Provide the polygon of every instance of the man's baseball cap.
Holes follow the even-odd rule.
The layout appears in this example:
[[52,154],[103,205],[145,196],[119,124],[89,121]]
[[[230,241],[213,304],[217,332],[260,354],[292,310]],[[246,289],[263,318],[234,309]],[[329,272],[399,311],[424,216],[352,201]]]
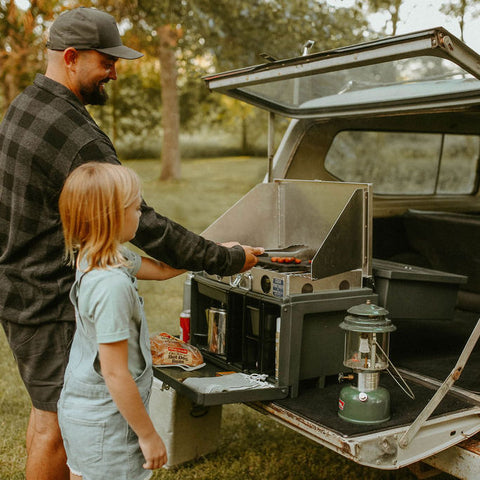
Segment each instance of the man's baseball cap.
[[137,51],[123,45],[115,19],[109,14],[93,8],[80,7],[65,12],[59,15],[50,28],[46,47],[49,49],[62,51],[70,47],[80,50],[94,50],[114,57],[126,59],[135,59],[143,56],[143,54]]

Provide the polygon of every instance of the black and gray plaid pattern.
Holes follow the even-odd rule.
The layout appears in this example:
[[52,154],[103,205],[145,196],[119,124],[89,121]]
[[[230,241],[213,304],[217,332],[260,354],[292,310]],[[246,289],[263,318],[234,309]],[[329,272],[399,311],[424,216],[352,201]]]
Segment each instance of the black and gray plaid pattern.
[[[68,299],[69,290],[74,278],[74,271],[65,265],[63,257],[63,240],[57,204],[59,195],[66,177],[76,166],[89,161],[104,161],[118,163],[116,152],[110,140],[100,129],[73,93],[62,85],[42,75],[37,75],[35,82],[13,101],[0,126],[0,318],[14,323],[31,324],[74,319],[73,309]],[[228,275],[240,270],[245,259],[242,248],[228,249],[218,246],[187,230],[178,224],[158,214],[144,203],[140,225],[134,243],[150,255],[175,267],[196,271],[202,270],[223,275]]]

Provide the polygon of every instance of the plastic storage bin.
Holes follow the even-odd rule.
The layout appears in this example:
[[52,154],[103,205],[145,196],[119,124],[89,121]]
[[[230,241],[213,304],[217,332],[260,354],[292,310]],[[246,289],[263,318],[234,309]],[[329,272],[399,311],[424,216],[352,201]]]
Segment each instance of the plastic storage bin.
[[150,405],[150,414],[155,428],[164,442],[167,450],[168,458],[166,468],[174,467],[187,462],[195,460],[216,450],[219,444],[220,436],[222,406],[199,407],[182,395],[178,394],[173,388],[163,388],[164,383],[154,377]]
[[460,284],[466,283],[467,277],[451,273],[438,271],[405,264],[377,259],[373,259],[372,266],[376,292],[379,296],[379,304],[388,310],[390,318],[419,319],[451,319],[453,316]]

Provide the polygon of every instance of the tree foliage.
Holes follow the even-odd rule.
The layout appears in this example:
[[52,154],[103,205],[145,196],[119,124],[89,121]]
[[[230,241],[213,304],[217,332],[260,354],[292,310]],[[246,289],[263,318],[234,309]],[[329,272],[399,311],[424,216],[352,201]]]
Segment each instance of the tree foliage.
[[111,82],[106,86],[110,99],[106,106],[89,107],[89,109],[102,126],[108,133],[114,143],[121,142],[127,142],[137,146],[153,137],[160,137],[160,127],[162,106],[161,101],[161,90],[159,80],[159,68],[152,61],[141,66],[134,62],[120,62],[117,66],[118,80]]
[[204,40],[204,47],[213,54],[216,68],[223,69],[235,68],[264,62],[259,55],[265,52],[276,58],[286,58],[302,54],[302,46],[308,40],[315,41],[315,51],[338,47],[363,38],[367,25],[360,8],[334,8],[326,2],[307,0],[238,1],[233,3],[226,0],[211,2],[207,0],[196,0],[195,4],[209,14],[199,18],[198,25]]
[[[200,77],[213,69],[229,69],[262,62],[260,53],[267,51],[280,58],[299,55],[306,40],[311,39],[317,40],[319,48],[325,48],[330,43],[333,48],[343,39],[343,43],[362,37],[367,25],[359,9],[335,9],[321,2],[310,0],[268,0],[246,1],[172,0],[161,2],[153,0],[132,0],[119,5],[111,0],[96,0],[95,4],[112,13],[119,21],[128,20],[130,28],[128,32],[130,44],[139,46],[151,58],[160,59],[163,110],[162,123],[164,149],[162,160],[167,172],[162,171],[162,178],[178,177],[178,147],[173,144],[178,126],[194,128],[204,123],[206,118],[218,118],[218,114],[205,116],[205,109],[200,107],[199,100],[204,100],[207,92]],[[259,115],[240,105],[236,110],[240,122],[239,129],[242,133],[242,148],[247,149],[246,120],[249,115]],[[218,107],[222,100],[216,99],[208,102],[210,112],[227,112]]]
[[480,16],[480,5],[478,0],[448,0],[442,4],[440,10],[447,15],[456,18],[459,24],[460,30],[460,38],[463,42],[464,36],[464,31],[467,15],[470,14],[474,18]]
[[[140,146],[163,135],[162,144],[166,146],[165,133],[170,131],[178,138],[179,129],[193,132],[208,123],[238,132],[238,143],[245,152],[266,123],[264,113],[220,95],[210,95],[201,79],[206,74],[265,62],[264,54],[278,59],[299,56],[307,39],[315,42],[311,52],[326,50],[377,37],[379,32],[370,32],[366,16],[370,12],[389,12],[389,28],[394,33],[401,14],[402,0],[357,0],[345,7],[334,7],[327,1],[307,0],[181,0],[30,0],[27,10],[20,10],[13,0],[0,0],[0,94],[4,110],[16,94],[31,82],[36,71],[42,71],[45,65],[44,48],[45,32],[51,19],[64,9],[80,5],[97,7],[111,13],[119,23],[125,43],[145,53],[145,58],[131,62],[121,60],[118,65],[118,80],[108,85],[112,102],[104,108],[91,108],[93,113],[115,142]],[[476,0],[449,1],[442,2],[445,13],[457,17],[462,27],[467,15],[475,13]]]
[[31,0],[29,6],[26,10],[19,9],[14,0],[0,0],[0,90],[4,110],[18,93],[30,84],[35,73],[44,66],[44,55],[43,51],[44,35],[48,21],[54,14],[58,0]]
[[384,31],[387,32],[388,31],[392,36],[396,35],[398,25],[400,18],[400,10],[402,6],[403,0],[370,0],[367,6],[367,10],[373,12],[384,12],[388,13],[389,17],[384,27]]

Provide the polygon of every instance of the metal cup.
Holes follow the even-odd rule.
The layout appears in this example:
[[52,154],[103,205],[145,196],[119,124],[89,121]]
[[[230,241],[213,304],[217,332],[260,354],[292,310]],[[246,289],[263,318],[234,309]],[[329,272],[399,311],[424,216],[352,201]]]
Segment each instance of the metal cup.
[[226,351],[226,332],[227,314],[226,310],[218,308],[210,308],[206,310],[207,317],[208,333],[207,340],[208,338],[208,350],[213,353],[225,355]]

